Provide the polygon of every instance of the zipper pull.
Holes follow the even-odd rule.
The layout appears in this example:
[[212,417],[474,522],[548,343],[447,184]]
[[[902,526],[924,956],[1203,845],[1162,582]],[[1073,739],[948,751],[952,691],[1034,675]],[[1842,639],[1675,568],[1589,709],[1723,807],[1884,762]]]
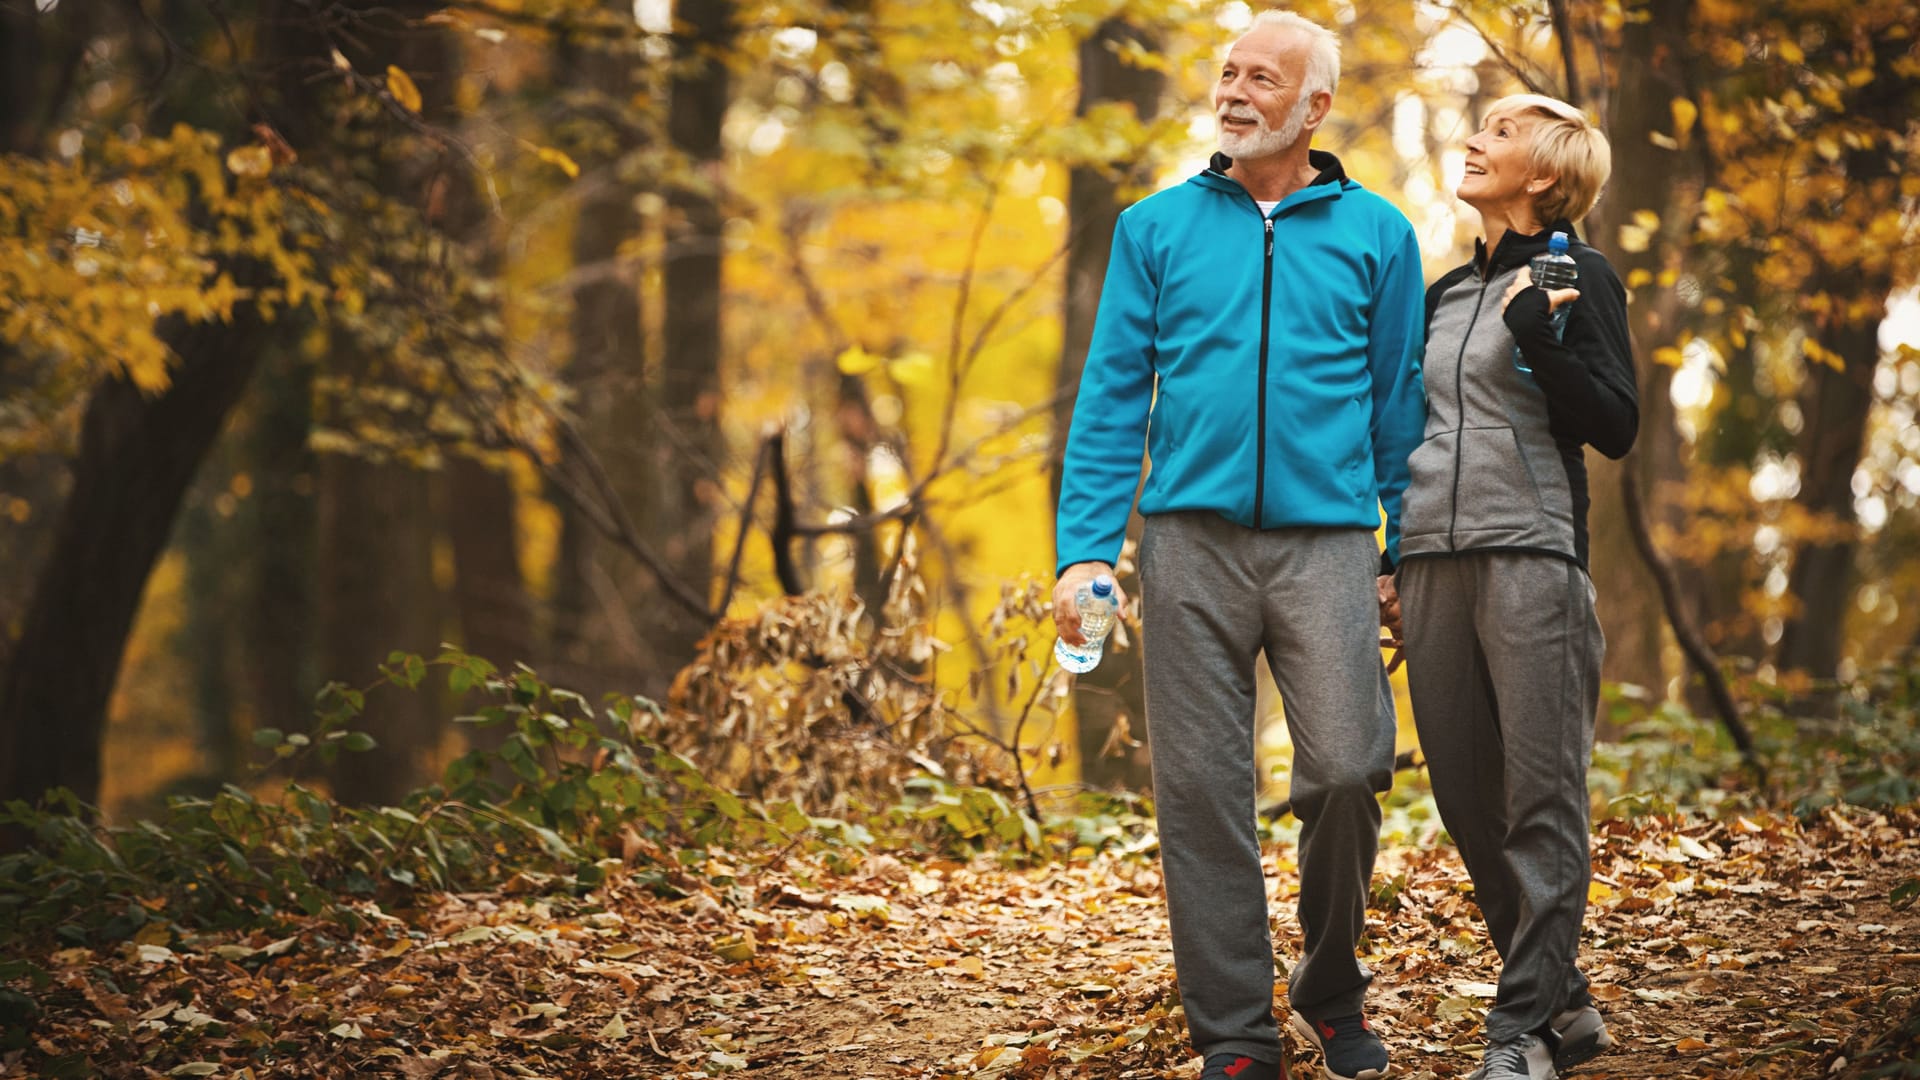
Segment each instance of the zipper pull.
[[1265,252],[1266,256],[1271,257],[1273,253],[1273,222],[1270,217],[1265,220]]

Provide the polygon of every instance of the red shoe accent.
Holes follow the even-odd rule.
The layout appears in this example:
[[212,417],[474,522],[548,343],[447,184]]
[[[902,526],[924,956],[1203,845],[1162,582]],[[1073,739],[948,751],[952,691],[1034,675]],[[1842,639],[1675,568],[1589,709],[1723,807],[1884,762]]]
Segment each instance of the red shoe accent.
[[1231,1065],[1225,1067],[1224,1071],[1230,1077],[1236,1077],[1243,1071],[1252,1064],[1252,1059],[1243,1056],[1237,1057]]
[[1330,1039],[1334,1037],[1336,1033],[1335,1029],[1329,1024],[1323,1021],[1314,1021],[1315,1025],[1320,1032],[1323,1039]]

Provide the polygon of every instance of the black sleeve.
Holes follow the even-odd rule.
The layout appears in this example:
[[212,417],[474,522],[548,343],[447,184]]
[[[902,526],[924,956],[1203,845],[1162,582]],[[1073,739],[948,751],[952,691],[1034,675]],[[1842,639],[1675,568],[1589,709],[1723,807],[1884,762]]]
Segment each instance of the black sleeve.
[[1633,447],[1638,425],[1637,386],[1626,315],[1625,289],[1600,253],[1583,245],[1575,249],[1580,271],[1580,297],[1573,305],[1562,341],[1554,339],[1547,293],[1536,286],[1519,292],[1507,307],[1503,318],[1547,399],[1554,432],[1592,446],[1611,459],[1621,458]]

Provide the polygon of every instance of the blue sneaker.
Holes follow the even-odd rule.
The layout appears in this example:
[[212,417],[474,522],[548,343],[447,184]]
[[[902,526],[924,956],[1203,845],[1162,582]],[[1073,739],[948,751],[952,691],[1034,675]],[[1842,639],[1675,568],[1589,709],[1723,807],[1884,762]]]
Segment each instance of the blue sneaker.
[[1389,1075],[1388,1054],[1384,1044],[1371,1030],[1362,1014],[1311,1021],[1295,1012],[1291,1018],[1292,1026],[1321,1054],[1321,1074],[1324,1080],[1379,1080]]

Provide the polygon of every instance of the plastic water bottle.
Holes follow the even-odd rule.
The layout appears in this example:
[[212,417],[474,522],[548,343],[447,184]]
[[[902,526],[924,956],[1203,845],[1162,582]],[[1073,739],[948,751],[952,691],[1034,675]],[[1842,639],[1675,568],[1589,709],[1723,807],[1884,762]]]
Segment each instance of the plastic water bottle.
[[1080,629],[1086,641],[1080,646],[1069,645],[1064,638],[1056,639],[1055,656],[1063,669],[1076,674],[1092,670],[1101,660],[1105,641],[1117,616],[1117,601],[1114,578],[1101,573],[1091,583],[1080,586],[1075,597],[1080,616]]
[[[1555,232],[1550,236],[1548,251],[1530,260],[1530,272],[1534,284],[1547,291],[1579,287],[1577,263],[1568,253],[1569,239],[1564,232]],[[1561,338],[1571,309],[1570,304],[1562,303],[1550,316],[1556,339]],[[1514,352],[1514,363],[1517,369],[1530,374],[1532,369],[1525,364],[1517,345]]]

